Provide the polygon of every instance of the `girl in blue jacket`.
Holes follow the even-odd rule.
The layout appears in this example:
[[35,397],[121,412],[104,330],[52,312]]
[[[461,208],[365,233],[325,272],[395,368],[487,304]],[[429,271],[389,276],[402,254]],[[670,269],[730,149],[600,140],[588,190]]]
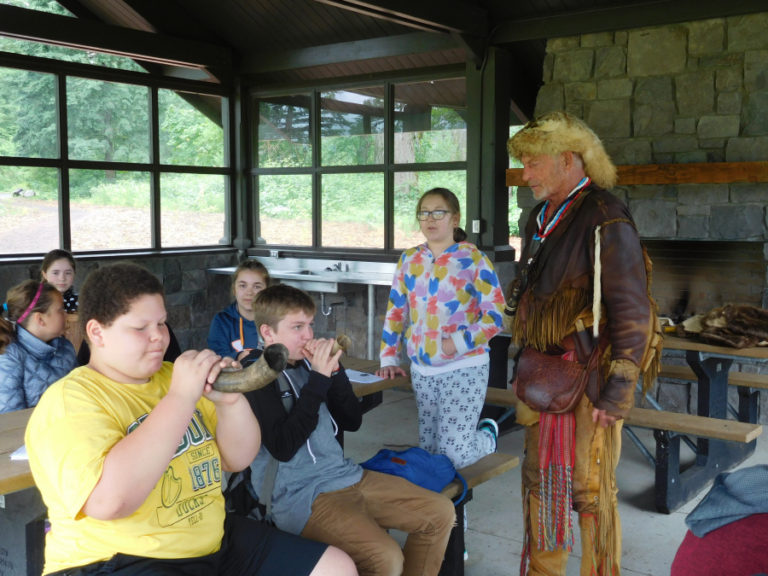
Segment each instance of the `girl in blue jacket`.
[[48,386],[66,374],[76,366],[75,347],[63,336],[66,325],[66,318],[62,294],[51,283],[28,280],[10,289],[6,298],[7,318],[0,318],[0,413],[34,407]]
[[251,350],[259,347],[260,340],[258,331],[254,323],[253,301],[257,294],[269,285],[270,281],[269,273],[266,267],[256,259],[249,259],[240,263],[233,274],[231,290],[234,301],[224,310],[216,314],[210,327],[207,342],[207,347],[223,357],[229,357],[239,360],[247,356]]

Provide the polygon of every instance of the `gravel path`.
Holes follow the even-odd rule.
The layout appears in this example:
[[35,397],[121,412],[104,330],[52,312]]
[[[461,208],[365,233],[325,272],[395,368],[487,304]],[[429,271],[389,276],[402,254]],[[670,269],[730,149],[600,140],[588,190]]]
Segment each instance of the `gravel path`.
[[[88,251],[126,249],[145,249],[151,246],[150,211],[141,209],[83,204],[73,204],[71,212],[72,246],[75,251]],[[0,195],[0,254],[42,253],[59,246],[58,233],[58,208],[56,202]],[[162,223],[163,245],[169,247],[196,245],[217,245],[223,234],[222,214],[194,212],[174,212],[164,215]],[[379,229],[366,223],[323,222],[324,240],[331,238],[334,242],[323,241],[325,245],[355,248],[381,248],[383,241]],[[262,236],[272,244],[311,245],[311,224],[307,221],[291,221],[264,219],[262,223]],[[423,235],[417,230],[408,233],[396,232],[396,246],[403,248],[413,246],[423,241]],[[519,250],[519,238],[510,238],[511,243]]]

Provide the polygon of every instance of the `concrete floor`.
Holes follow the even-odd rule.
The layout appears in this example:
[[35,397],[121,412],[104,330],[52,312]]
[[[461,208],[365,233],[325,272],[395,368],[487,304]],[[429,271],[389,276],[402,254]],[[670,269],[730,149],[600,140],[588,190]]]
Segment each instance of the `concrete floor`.
[[[622,573],[626,576],[667,576],[676,551],[686,532],[685,517],[707,491],[669,515],[657,513],[654,508],[653,469],[625,434],[623,438],[622,456],[617,472],[623,539]],[[473,501],[467,505],[468,526],[467,543],[469,558],[465,565],[465,576],[509,576],[518,574],[523,535],[520,488],[520,467],[486,483],[475,489]],[[345,436],[345,453],[357,462],[367,459],[383,446],[396,449],[417,444],[416,409],[412,394],[395,390],[385,391],[383,404],[366,414],[361,431]],[[513,430],[501,436],[498,451],[522,456],[523,430]],[[755,453],[740,466],[746,466],[768,462],[768,438],[759,438]],[[568,565],[567,576],[579,576],[579,554],[574,553]],[[635,429],[653,454],[655,449],[651,431]],[[687,448],[682,448],[682,458],[691,458]],[[577,531],[575,551],[580,550]]]

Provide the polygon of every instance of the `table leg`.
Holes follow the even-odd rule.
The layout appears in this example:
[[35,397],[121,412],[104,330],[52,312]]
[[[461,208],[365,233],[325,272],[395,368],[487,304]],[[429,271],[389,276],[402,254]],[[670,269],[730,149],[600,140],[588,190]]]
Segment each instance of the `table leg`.
[[[680,470],[680,436],[657,430],[654,434],[657,443],[656,486],[656,507],[660,512],[669,513],[688,501],[704,488],[719,474],[735,466],[751,455],[756,447],[756,441],[742,443],[706,438],[698,438],[696,446],[696,458],[694,463],[685,470]],[[697,415],[726,419],[728,415],[728,374],[733,361],[725,358],[703,357],[697,351],[688,351],[685,357],[698,378],[698,394]],[[739,392],[739,419],[753,423],[757,422],[757,395],[752,396],[747,389]]]
[[[690,351],[686,353],[687,361],[698,377],[698,415],[724,419],[728,419],[728,374],[734,360],[714,357],[702,358],[700,353]],[[713,476],[738,464],[751,455],[756,447],[756,440],[745,444],[705,438],[699,438],[696,464],[712,468]],[[755,406],[750,408],[748,400],[744,408],[740,398],[740,420],[755,423],[757,416],[757,399],[754,398]]]
[[758,422],[759,416],[759,398],[760,394],[759,390],[754,390],[748,387],[740,386],[738,388],[738,419],[741,421],[754,423]]
[[2,537],[0,544],[0,574],[12,576],[37,576],[42,573],[44,548],[44,523],[46,515],[46,509],[42,501],[39,491],[34,487],[4,495],[3,499],[4,503],[0,511],[0,533]]
[[464,505],[472,499],[472,490],[468,490],[464,499],[456,507],[456,524],[452,529],[442,565],[438,576],[464,576],[464,552],[465,548],[464,519],[465,512]]

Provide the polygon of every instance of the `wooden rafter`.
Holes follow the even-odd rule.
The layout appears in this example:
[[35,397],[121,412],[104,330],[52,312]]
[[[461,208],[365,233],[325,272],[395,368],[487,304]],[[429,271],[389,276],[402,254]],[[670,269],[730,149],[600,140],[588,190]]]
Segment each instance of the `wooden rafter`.
[[453,49],[460,46],[460,42],[451,35],[422,32],[408,34],[332,44],[271,54],[253,53],[245,56],[238,72],[245,74],[257,74],[279,70],[285,70],[342,63],[347,62]]
[[98,22],[73,18],[0,4],[0,35],[117,55],[160,64],[190,68],[208,68],[228,71],[232,69],[232,51],[228,47],[109,25]]
[[481,7],[459,0],[420,0],[416,2],[411,0],[315,0],[321,3],[348,10],[376,18],[383,19],[416,29],[435,32],[449,32],[479,36],[485,36],[489,30],[487,11]]

